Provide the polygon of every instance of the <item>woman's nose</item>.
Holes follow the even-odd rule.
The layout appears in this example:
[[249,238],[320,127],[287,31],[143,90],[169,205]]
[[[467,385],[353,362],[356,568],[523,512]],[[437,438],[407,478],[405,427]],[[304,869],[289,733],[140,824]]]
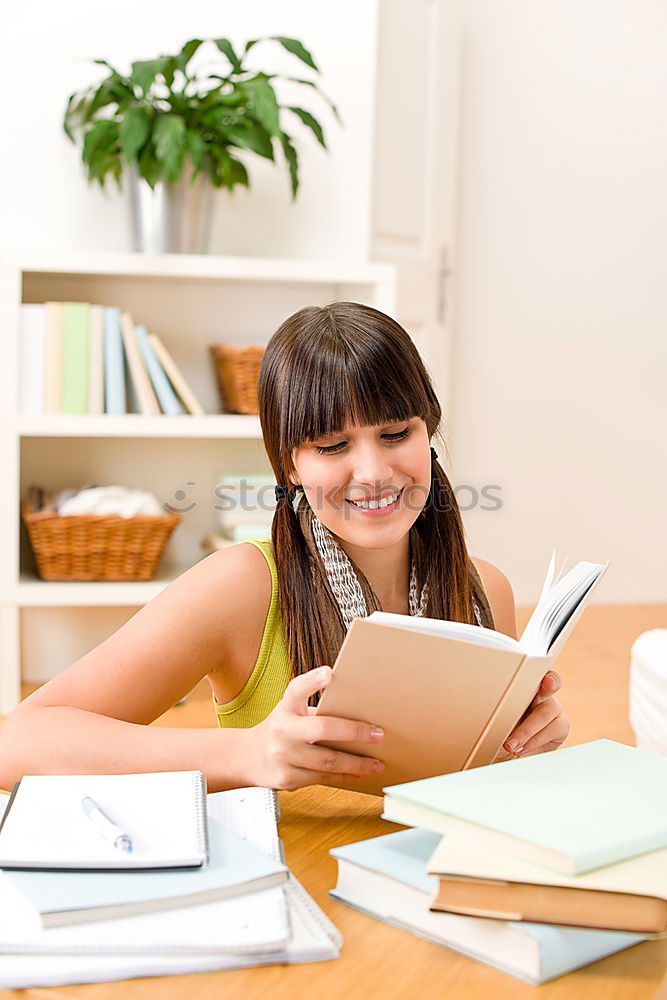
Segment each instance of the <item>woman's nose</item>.
[[393,465],[388,461],[386,453],[382,449],[371,446],[358,450],[354,457],[352,475],[356,482],[363,483],[374,486],[381,486],[391,485],[391,480],[393,473]]

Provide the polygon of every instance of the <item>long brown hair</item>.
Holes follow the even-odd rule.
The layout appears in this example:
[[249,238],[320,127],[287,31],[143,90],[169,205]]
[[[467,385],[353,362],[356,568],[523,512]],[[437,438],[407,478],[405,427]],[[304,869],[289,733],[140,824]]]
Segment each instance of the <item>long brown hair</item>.
[[[259,411],[265,446],[278,483],[288,485],[295,470],[291,458],[294,447],[339,432],[350,422],[358,426],[377,425],[419,417],[425,421],[430,440],[440,431],[441,409],[430,378],[411,338],[395,320],[368,306],[351,302],[336,302],[325,307],[305,307],[287,319],[273,335],[264,354],[259,377]],[[419,585],[428,584],[426,616],[474,623],[473,594],[463,527],[453,489],[442,467],[434,460],[430,495],[425,507],[410,531],[418,534],[419,561],[417,567]],[[294,494],[290,484],[290,498],[279,501],[273,522],[272,535],[291,670],[294,676],[332,660],[321,607],[322,579],[318,580],[301,527],[290,502]]]

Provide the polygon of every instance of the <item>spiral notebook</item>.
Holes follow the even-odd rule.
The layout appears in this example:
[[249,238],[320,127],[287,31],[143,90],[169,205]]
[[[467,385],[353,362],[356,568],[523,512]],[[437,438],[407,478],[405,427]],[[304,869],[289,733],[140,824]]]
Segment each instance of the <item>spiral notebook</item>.
[[[199,920],[195,912],[203,914],[210,908],[201,906],[173,912],[182,929],[178,947],[162,953],[155,950],[156,943],[165,943],[156,933],[156,919],[164,924],[165,914],[130,918],[112,923],[129,925],[136,929],[133,951],[115,952],[108,934],[112,921],[97,926],[107,931],[104,954],[92,947],[82,948],[81,938],[75,937],[75,953],[67,940],[55,941],[53,928],[41,931],[41,941],[24,942],[22,952],[14,946],[14,954],[3,954],[0,964],[0,989],[52,987],[69,984],[114,981],[147,976],[175,975],[263,965],[284,964],[330,960],[338,957],[342,939],[336,928],[291,874],[285,888],[277,887],[236,900],[224,900],[214,906],[216,919]],[[279,812],[275,792],[264,788],[250,788],[215,793],[208,796],[208,815],[279,862],[284,857],[277,827]],[[191,917],[199,923],[199,933],[192,935],[188,930]],[[140,928],[151,931],[147,938],[138,933]],[[12,928],[13,944],[17,945],[16,930]],[[0,879],[0,903],[5,894]],[[65,928],[70,932],[76,932],[77,928]],[[13,902],[5,897],[10,908]]]
[[[194,868],[204,866],[208,856],[205,776],[199,771],[174,771],[155,773],[91,775],[51,775],[25,776],[15,785],[0,825],[0,869],[69,870],[92,870]],[[104,836],[97,824],[87,816],[82,804],[83,797],[90,797],[131,840],[132,850],[128,852],[115,846],[112,838]]]

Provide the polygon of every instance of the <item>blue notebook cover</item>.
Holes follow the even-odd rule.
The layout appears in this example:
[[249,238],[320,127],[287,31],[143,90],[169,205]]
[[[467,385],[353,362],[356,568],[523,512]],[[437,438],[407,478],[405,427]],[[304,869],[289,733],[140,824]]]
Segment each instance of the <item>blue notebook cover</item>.
[[[607,739],[602,739],[549,752],[384,788],[386,818],[408,823],[400,811],[401,805],[420,807],[419,826],[431,828],[429,819],[435,820],[433,828],[443,833],[464,831],[448,827],[449,822],[466,822],[465,835],[484,837],[486,846],[569,873],[576,874],[667,846],[667,758]],[[530,856],[531,845],[546,854],[541,858]]]
[[116,307],[104,307],[104,369],[105,413],[119,415],[127,413],[125,381],[125,357],[120,324],[120,309]]
[[44,926],[55,926],[117,917],[203,903],[264,889],[287,881],[288,870],[285,866],[209,817],[209,862],[205,868],[143,871],[122,870],[111,872],[81,871],[5,871],[4,875],[40,913]]
[[159,403],[160,407],[165,415],[178,415],[185,412],[165,372],[155,354],[149,340],[145,325],[136,325],[134,329],[135,337],[147,371]]
[[[423,916],[431,916],[430,925],[442,928],[440,937],[407,922],[407,907],[401,904],[400,889],[397,885],[395,910],[387,904],[382,912],[373,912],[368,900],[362,897],[355,899],[332,890],[332,897],[401,928],[479,960],[500,970],[538,984],[552,979],[642,941],[641,936],[615,932],[567,928],[558,926],[523,922],[493,921],[442,913],[429,913],[429,904],[438,887],[438,877],[426,874],[426,866],[441,838],[440,834],[417,828],[381,836],[334,849],[330,853],[336,859],[344,860],[369,871],[378,873],[423,893]],[[539,974],[533,977],[522,973],[509,957],[509,947],[503,949],[502,928],[524,934],[531,951],[537,945],[539,952]],[[475,931],[484,925],[496,931],[495,938]],[[484,940],[493,942],[496,953],[484,952]],[[510,936],[516,940],[516,932]]]

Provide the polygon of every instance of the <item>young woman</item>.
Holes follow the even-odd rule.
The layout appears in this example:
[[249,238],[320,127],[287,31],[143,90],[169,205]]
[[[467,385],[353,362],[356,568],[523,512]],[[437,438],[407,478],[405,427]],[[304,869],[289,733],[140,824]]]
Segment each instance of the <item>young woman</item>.
[[[516,636],[513,595],[507,579],[492,564],[468,557],[460,515],[452,489],[432,447],[442,414],[428,375],[410,337],[397,323],[375,309],[341,301],[324,308],[305,308],[284,322],[268,344],[259,379],[260,414],[265,444],[276,478],[278,503],[270,541],[239,544],[207,557],[177,579],[113,635],[22,702],[0,729],[0,786],[7,788],[24,773],[125,772],[199,768],[206,773],[210,790],[255,784],[287,789],[382,771],[382,733],[372,723],[313,716],[312,701],[331,681],[331,668],[352,618],[375,609],[483,624]],[[568,720],[555,696],[561,679],[550,671],[521,722],[505,744],[505,755],[543,752],[559,746],[568,734]],[[219,729],[185,729],[148,726],[206,676],[210,680]],[[329,750],[316,742],[355,740],[369,744],[367,757]]]

